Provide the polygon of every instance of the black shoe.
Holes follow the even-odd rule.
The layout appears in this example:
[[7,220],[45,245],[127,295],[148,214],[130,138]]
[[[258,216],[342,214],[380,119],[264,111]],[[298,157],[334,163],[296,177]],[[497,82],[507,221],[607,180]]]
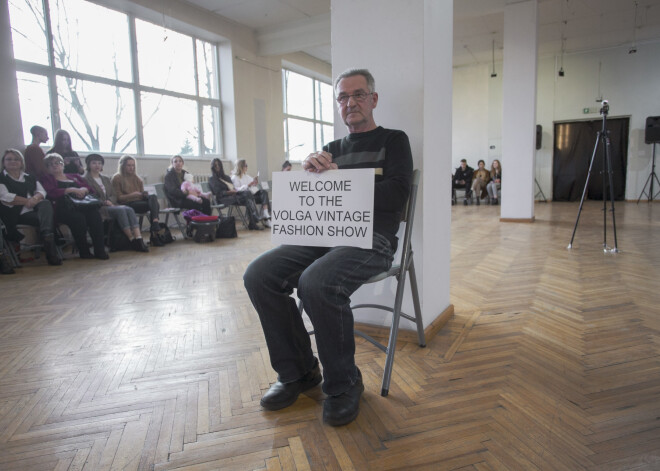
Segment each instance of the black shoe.
[[142,238],[134,238],[131,242],[131,248],[136,251],[141,252],[148,252],[149,250]]
[[102,260],[108,260],[109,258],[109,256],[106,252],[104,248],[103,250],[95,251],[95,255],[93,256],[97,259]]
[[359,413],[359,405],[361,396],[364,390],[364,387],[360,370],[358,368],[358,376],[356,382],[345,392],[336,396],[328,396],[324,402],[323,411],[323,420],[330,425],[335,426],[339,426],[347,424],[356,419]]
[[150,242],[151,246],[157,247],[161,247],[164,246],[164,243],[162,242],[157,234],[152,234],[150,238]]
[[468,205],[468,203],[467,199],[464,199],[463,201],[463,205],[466,206]]
[[57,250],[53,234],[47,234],[43,236],[43,240],[45,249],[46,257],[48,264],[51,265],[57,266],[62,264],[62,260]]
[[271,386],[261,399],[260,404],[265,409],[275,411],[290,406],[297,400],[299,394],[316,386],[322,381],[322,376],[319,367],[318,360],[316,360],[314,367],[300,379],[291,383],[282,383],[278,381]]
[[87,251],[88,252],[80,252],[80,254],[79,255],[81,259],[91,259],[95,258],[93,254],[91,252]]
[[258,224],[253,223],[248,226],[249,231],[250,230],[255,230],[259,231],[264,230],[264,228],[257,225]]
[[151,232],[158,232],[160,229],[160,225],[158,221],[153,221],[151,225]]
[[492,205],[498,205],[498,199],[496,198],[495,197],[492,201]]

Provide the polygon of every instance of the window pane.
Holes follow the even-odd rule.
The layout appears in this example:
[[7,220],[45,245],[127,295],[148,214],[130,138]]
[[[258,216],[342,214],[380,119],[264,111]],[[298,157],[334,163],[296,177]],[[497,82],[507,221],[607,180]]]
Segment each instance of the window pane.
[[48,61],[47,43],[46,38],[44,16],[41,0],[9,0],[9,7],[14,55],[16,59],[47,65]]
[[318,86],[316,119],[328,122],[333,122],[334,118],[333,111],[334,103],[335,103],[334,99],[332,85],[317,81]]
[[197,61],[199,86],[199,95],[203,97],[217,99],[219,95],[218,90],[218,82],[215,71],[215,47],[210,43],[198,40],[196,40]]
[[204,143],[203,154],[219,154],[219,147],[216,136],[216,130],[219,130],[220,126],[219,119],[220,113],[218,107],[204,106],[203,109],[203,119]]
[[192,38],[165,28],[136,19],[136,24],[140,83],[143,85],[195,95],[193,47]]
[[61,126],[70,132],[74,151],[92,151],[122,153],[136,153],[136,141],[135,118],[132,92],[128,89],[87,81],[77,80],[64,77],[57,77],[57,85]]
[[295,115],[312,119],[314,118],[313,102],[313,79],[287,70],[287,89],[286,93],[287,105],[286,114]]
[[324,125],[317,123],[316,126],[316,139],[317,145],[319,149],[330,142],[334,140],[334,126]]
[[50,5],[55,61],[56,67],[124,81],[131,81],[131,69],[128,24],[127,15],[81,0],[69,0],[65,1],[51,1]]
[[196,155],[199,151],[197,112],[197,105],[195,101],[170,97],[163,95],[151,93],[141,93],[145,150],[145,154],[172,155],[178,154],[185,155]]
[[37,125],[44,127],[51,133],[52,127],[50,110],[49,93],[47,79],[42,76],[18,72],[17,76],[18,90],[24,139],[26,143],[30,142],[32,138],[29,131],[32,126]]
[[288,119],[289,139],[289,159],[295,161],[302,161],[309,154],[317,150],[314,147],[314,123],[290,118]]

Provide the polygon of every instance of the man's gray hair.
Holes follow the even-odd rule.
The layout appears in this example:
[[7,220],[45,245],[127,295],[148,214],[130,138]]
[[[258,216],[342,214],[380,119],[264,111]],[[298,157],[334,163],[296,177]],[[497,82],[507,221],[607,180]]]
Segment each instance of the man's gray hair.
[[339,81],[345,78],[360,75],[364,77],[367,83],[368,88],[371,93],[375,92],[375,80],[372,74],[366,69],[350,68],[343,72],[335,79],[334,86],[335,92],[336,92]]

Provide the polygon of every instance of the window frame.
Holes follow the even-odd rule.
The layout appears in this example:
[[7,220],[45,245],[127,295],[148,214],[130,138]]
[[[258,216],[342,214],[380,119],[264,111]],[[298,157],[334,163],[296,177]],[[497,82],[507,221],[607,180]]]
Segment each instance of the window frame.
[[[15,59],[16,72],[28,73],[45,77],[48,84],[51,123],[53,133],[62,126],[57,84],[57,78],[60,77],[96,83],[129,90],[133,97],[135,128],[135,141],[136,155],[143,157],[162,158],[163,154],[145,154],[145,148],[141,97],[144,92],[168,96],[174,98],[191,100],[197,104],[197,121],[195,125],[198,131],[196,152],[185,157],[206,160],[223,157],[222,121],[223,115],[221,88],[219,83],[214,84],[218,92],[218,98],[208,98],[200,94],[199,71],[197,52],[198,42],[211,44],[213,48],[213,66],[216,83],[220,80],[219,44],[190,34],[186,32],[176,31],[190,38],[194,65],[194,73],[195,95],[144,85],[139,82],[138,51],[136,20],[154,23],[146,19],[140,18],[131,13],[124,12],[105,5],[96,5],[100,8],[107,8],[126,16],[128,24],[131,72],[131,82],[61,68],[56,66],[54,51],[50,5],[50,0],[43,0],[48,65],[28,61],[21,59]],[[217,122],[214,129],[208,130],[204,127],[204,107],[217,108]],[[215,137],[216,153],[205,153],[205,134],[210,133]],[[117,152],[102,149],[98,150],[86,150],[82,152],[101,152],[108,156],[122,155],[121,151]],[[30,136],[23,136],[28,141],[32,140]],[[11,34],[15,34],[12,26]]]
[[[289,134],[289,119],[293,119],[312,123],[313,129],[313,149],[319,149],[323,146],[318,142],[317,128],[320,128],[321,140],[324,141],[324,126],[329,126],[334,130],[334,120],[330,122],[322,120],[322,110],[317,109],[320,102],[320,85],[323,84],[333,87],[331,83],[286,67],[282,67],[283,113],[284,146],[285,160],[298,163],[303,159],[293,159],[290,154],[290,151],[297,146],[290,143]],[[312,89],[312,114],[313,118],[288,113],[288,95],[287,91],[288,83],[288,73],[293,73],[311,79],[313,84]],[[332,109],[332,115],[334,119],[334,103],[330,105]]]

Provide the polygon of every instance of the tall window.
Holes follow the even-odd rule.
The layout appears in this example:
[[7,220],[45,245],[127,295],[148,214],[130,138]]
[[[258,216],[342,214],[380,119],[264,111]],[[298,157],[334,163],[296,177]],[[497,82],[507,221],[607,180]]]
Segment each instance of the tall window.
[[333,90],[331,85],[283,68],[284,106],[284,133],[285,153],[288,159],[294,161],[301,161],[310,153],[320,149],[326,144],[334,139]]
[[82,0],[9,0],[9,6],[24,137],[29,140],[29,128],[36,124],[54,130],[62,128],[70,132],[75,150],[148,155],[171,155],[175,154],[217,156],[221,154],[220,135],[220,103],[218,87],[217,50],[215,45]]

